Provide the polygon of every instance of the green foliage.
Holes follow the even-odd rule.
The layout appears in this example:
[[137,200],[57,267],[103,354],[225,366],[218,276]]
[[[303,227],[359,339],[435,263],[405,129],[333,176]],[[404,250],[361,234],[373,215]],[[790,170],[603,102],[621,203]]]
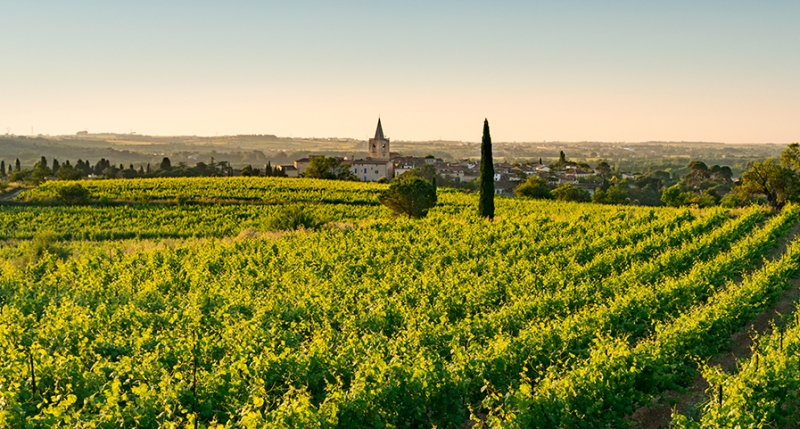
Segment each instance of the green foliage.
[[556,188],[551,191],[552,195],[559,201],[584,202],[591,202],[591,196],[588,191],[578,186],[567,183]]
[[311,230],[316,230],[326,223],[320,219],[311,211],[302,206],[296,205],[290,205],[284,207],[278,212],[272,215],[268,222],[268,229],[275,231],[292,231],[300,229]]
[[[650,208],[507,199],[497,200],[497,222],[484,222],[474,212],[479,195],[440,190],[438,207],[422,222],[403,217],[387,219],[382,208],[364,203],[388,187],[355,182],[237,178],[86,181],[82,186],[107,197],[132,199],[131,195],[186,195],[242,201],[290,200],[294,204],[132,205],[74,207],[0,206],[0,233],[8,242],[0,248],[0,353],[0,426],[63,427],[215,427],[463,427],[472,414],[497,427],[625,427],[627,416],[665,390],[682,388],[696,373],[696,362],[718,353],[732,333],[762,309],[796,271],[800,245],[792,244],[784,258],[763,262],[777,243],[798,220],[800,209],[791,204],[767,220],[759,206],[743,210]],[[244,230],[266,231],[279,216],[298,226],[304,214],[348,224],[301,234],[238,234]],[[49,235],[29,264],[14,263],[31,248],[34,234]],[[54,192],[65,183],[47,183],[35,192]],[[68,259],[52,255],[57,246],[72,252]],[[30,361],[36,371],[36,392],[31,388]],[[169,237],[186,240],[115,240]]]
[[424,179],[430,182],[436,175],[436,169],[434,165],[425,163],[426,164],[403,173],[403,175],[410,175],[419,177]]
[[65,258],[69,254],[68,250],[59,244],[57,235],[51,231],[45,230],[37,232],[30,241],[23,244],[21,248],[24,263],[26,266],[36,263],[49,255],[58,258]]
[[317,156],[310,159],[309,165],[303,174],[305,178],[335,180],[358,180],[352,171],[347,167],[342,165],[342,160],[334,157]]
[[492,145],[488,120],[484,120],[483,133],[481,147],[481,154],[479,184],[480,184],[478,210],[479,216],[489,219],[493,219],[495,214],[494,195],[494,170],[492,154]]
[[33,184],[38,184],[46,180],[46,178],[53,175],[52,170],[48,167],[46,159],[43,156],[40,161],[35,164],[27,181]]
[[[106,198],[111,201],[117,200],[130,201],[165,201],[174,200],[180,196],[196,200],[213,201],[251,201],[273,203],[302,202],[315,203],[377,205],[376,196],[388,186],[378,184],[346,181],[334,182],[308,179],[232,177],[230,178],[171,178],[96,180],[85,181],[81,184],[88,189],[95,198]],[[49,181],[22,194],[22,198],[39,199],[55,199],[59,188],[66,184],[58,181]]]
[[22,169],[16,170],[16,169],[8,174],[8,182],[15,182],[20,183],[25,182],[29,182],[31,177],[31,171],[27,169]]
[[526,182],[516,187],[514,191],[517,196],[536,199],[550,199],[554,197],[551,192],[551,188],[547,180],[536,175],[532,175],[527,178]]
[[76,180],[80,180],[83,176],[82,171],[78,170],[70,165],[66,164],[65,165],[61,165],[55,175],[58,180],[63,180],[67,181]]
[[88,190],[79,183],[71,183],[58,188],[58,200],[67,205],[82,205],[88,203],[90,194]]
[[601,161],[596,167],[595,169],[597,173],[598,174],[604,177],[608,176],[611,174],[612,170],[611,166],[605,161]]
[[755,162],[750,169],[742,175],[741,192],[749,196],[761,195],[765,196],[769,205],[774,208],[778,209],[788,202],[796,198],[800,189],[800,179],[797,172],[780,164],[772,159],[768,159],[762,162]]
[[596,190],[592,196],[592,202],[602,204],[624,205],[632,203],[629,194],[630,188],[627,182],[624,181],[609,187],[605,192],[601,189]]
[[427,216],[429,210],[435,206],[437,202],[437,192],[436,185],[416,176],[406,175],[402,175],[390,183],[389,189],[379,195],[378,200],[385,206],[397,214],[405,215],[411,218],[421,218]]
[[688,205],[691,195],[686,192],[682,192],[679,185],[674,185],[664,190],[661,198],[662,202],[669,207],[680,207]]

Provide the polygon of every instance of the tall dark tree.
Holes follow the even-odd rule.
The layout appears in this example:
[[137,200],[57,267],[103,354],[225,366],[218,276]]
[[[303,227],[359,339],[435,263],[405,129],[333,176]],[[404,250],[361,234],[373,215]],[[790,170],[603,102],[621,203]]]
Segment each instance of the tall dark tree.
[[15,162],[15,171],[20,171],[21,169],[21,164],[19,159],[17,158]]
[[5,161],[3,160],[4,161],[0,161],[0,177],[6,175]]
[[53,174],[57,173],[57,172],[60,167],[60,165],[58,161],[54,157],[53,161],[51,171],[52,169]]
[[164,157],[161,162],[160,165],[160,170],[168,171],[171,170],[171,163],[169,159],[170,158]]
[[489,219],[493,219],[495,210],[494,203],[494,170],[492,156],[492,147],[488,119],[485,119],[481,147],[480,182],[479,215]]

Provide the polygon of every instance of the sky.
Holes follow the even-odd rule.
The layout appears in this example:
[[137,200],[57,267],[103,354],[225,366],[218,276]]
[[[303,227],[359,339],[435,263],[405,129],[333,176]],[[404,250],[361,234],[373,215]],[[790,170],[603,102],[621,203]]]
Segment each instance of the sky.
[[800,2],[796,1],[449,1],[181,1],[68,1],[10,0],[0,4],[0,132],[16,134],[72,134],[80,130],[161,135],[275,134],[279,136],[368,138],[380,115],[386,135],[394,140],[480,140],[484,117],[490,119],[493,141],[520,142],[563,141],[702,141],[736,143],[784,143],[800,141]]

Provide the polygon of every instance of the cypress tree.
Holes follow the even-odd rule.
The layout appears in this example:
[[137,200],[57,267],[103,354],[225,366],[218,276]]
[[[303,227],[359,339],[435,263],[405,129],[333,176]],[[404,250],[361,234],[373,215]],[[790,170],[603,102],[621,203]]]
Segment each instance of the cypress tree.
[[479,215],[489,219],[493,219],[495,210],[494,203],[494,173],[490,132],[489,128],[488,119],[485,119],[481,147],[480,184],[479,211]]
[[15,162],[15,171],[20,171],[21,169],[21,164],[19,159],[17,158]]
[[6,174],[5,163],[4,159],[3,161],[0,161],[0,176],[5,176]]

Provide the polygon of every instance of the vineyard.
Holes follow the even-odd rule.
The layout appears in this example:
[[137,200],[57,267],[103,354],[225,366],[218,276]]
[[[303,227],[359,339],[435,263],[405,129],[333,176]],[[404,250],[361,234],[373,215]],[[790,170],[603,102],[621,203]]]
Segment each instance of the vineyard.
[[[789,425],[800,416],[800,316],[786,315],[756,340],[752,353],[727,372],[708,362],[730,348],[731,337],[780,299],[800,270],[800,240],[795,239],[800,207],[791,204],[774,214],[759,206],[738,210],[647,208],[497,198],[497,218],[489,223],[476,215],[477,195],[439,189],[439,203],[424,220],[395,217],[376,200],[386,185],[276,178],[109,180],[84,182],[97,204],[67,206],[52,204],[62,183],[52,181],[19,196],[37,204],[0,205],[0,427],[161,428],[364,428],[499,428],[646,427],[635,417],[667,392],[686,392],[700,376],[709,383],[690,412],[673,411],[664,423],[684,428]],[[316,229],[277,231],[272,222],[288,206],[300,207],[323,223]]]

